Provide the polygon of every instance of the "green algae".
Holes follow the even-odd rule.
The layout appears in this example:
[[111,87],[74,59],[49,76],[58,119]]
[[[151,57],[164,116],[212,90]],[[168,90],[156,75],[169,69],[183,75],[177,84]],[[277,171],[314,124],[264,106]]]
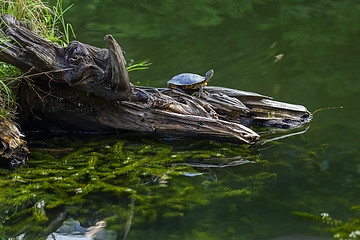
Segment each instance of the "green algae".
[[[257,158],[249,148],[229,143],[220,143],[213,141],[206,141],[205,147],[199,148],[205,141],[157,141],[146,137],[139,141],[136,137],[114,139],[107,136],[103,139],[98,136],[89,137],[85,143],[72,135],[50,137],[45,140],[40,136],[30,142],[34,148],[26,165],[11,171],[2,170],[0,177],[0,186],[1,190],[0,199],[1,205],[0,226],[1,232],[7,236],[15,236],[18,231],[27,232],[27,236],[41,236],[41,232],[50,232],[39,225],[52,225],[56,214],[60,212],[68,216],[88,216],[95,212],[105,219],[112,229],[124,229],[128,218],[133,215],[137,216],[131,223],[135,224],[154,221],[159,218],[169,218],[180,217],[196,206],[204,206],[209,204],[211,199],[239,196],[246,198],[252,195],[257,191],[255,186],[257,181],[262,181],[263,177],[241,177],[243,185],[235,186],[223,186],[223,181],[216,181],[208,167],[193,167],[194,163],[205,161],[210,162],[216,167],[223,157],[225,162],[231,162],[235,156],[237,162],[246,159],[245,164],[256,163]],[[199,178],[203,178],[201,186],[192,183]],[[61,154],[55,149],[65,149],[65,154]],[[254,186],[246,186],[245,182],[253,182]]]
[[[149,239],[154,239],[161,233],[172,239],[193,239],[199,236],[210,236],[216,239],[256,239],[269,239],[269,233],[273,238],[283,233],[310,228],[309,232],[327,236],[329,231],[325,227],[291,213],[296,212],[314,214],[336,208],[337,216],[345,211],[349,205],[356,205],[358,186],[348,177],[350,169],[339,170],[339,166],[328,164],[337,159],[328,152],[331,146],[324,144],[308,147],[306,138],[300,137],[250,146],[211,141],[171,140],[147,135],[125,134],[121,135],[69,135],[46,137],[39,135],[29,139],[31,154],[28,164],[12,171],[0,169],[0,233],[6,238],[26,234],[27,239],[44,239],[61,226],[77,222],[84,227],[94,226],[98,221],[105,221],[107,225],[106,230],[120,237],[129,234],[129,239],[142,239],[148,236],[146,229],[151,228],[154,232]],[[348,164],[357,163],[357,152],[348,152]],[[164,231],[175,226],[182,226],[175,233]],[[284,226],[275,230],[279,220],[285,218]],[[333,194],[335,186],[340,184],[342,188],[337,190],[337,195]],[[348,180],[343,183],[344,175]]]
[[[304,218],[313,220],[314,222],[321,223],[327,225],[326,231],[332,233],[334,239],[360,239],[360,227],[359,210],[357,206],[351,208],[353,212],[353,216],[347,221],[343,221],[332,217],[329,213],[323,211],[320,215],[315,215],[310,213],[302,212],[293,212],[294,215]],[[323,231],[319,226],[317,231]]]

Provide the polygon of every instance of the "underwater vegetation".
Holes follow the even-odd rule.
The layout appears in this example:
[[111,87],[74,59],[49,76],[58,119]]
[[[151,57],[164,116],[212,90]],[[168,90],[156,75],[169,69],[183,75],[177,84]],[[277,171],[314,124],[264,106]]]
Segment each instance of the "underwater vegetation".
[[[360,239],[360,216],[359,214],[360,206],[354,206],[350,209],[352,212],[352,217],[348,221],[344,221],[331,217],[329,213],[325,212],[321,213],[320,215],[316,215],[308,213],[300,212],[293,212],[293,214],[304,218],[313,220],[313,221],[322,223],[327,225],[326,230],[333,234],[333,239]],[[317,229],[320,231],[323,229]]]
[[[92,136],[87,144],[79,141],[78,137],[67,135],[44,140],[37,136],[38,140],[33,140],[29,143],[33,150],[27,164],[12,171],[4,169],[0,169],[0,224],[0,236],[13,237],[24,233],[30,239],[45,238],[52,232],[59,228],[64,220],[71,217],[87,224],[95,224],[99,219],[105,220],[111,229],[126,229],[127,220],[130,216],[134,216],[132,224],[156,221],[159,216],[167,218],[183,216],[185,212],[197,205],[208,205],[212,198],[224,198],[238,196],[245,199],[256,193],[261,187],[263,179],[274,178],[273,174],[262,173],[257,176],[243,177],[239,179],[240,186],[225,186],[221,180],[216,180],[216,175],[210,168],[252,164],[257,161],[257,156],[251,155],[251,150],[243,146],[234,148],[231,144],[208,141],[206,149],[196,150],[203,142],[188,142],[182,144],[177,141],[169,140],[166,144],[146,139],[139,141],[100,139],[100,136]],[[195,178],[201,178],[201,185],[192,184]],[[81,220],[89,218],[92,222]]]
[[[169,235],[174,239],[268,239],[289,232],[302,232],[308,228],[308,233],[328,237],[330,232],[335,236],[353,236],[357,235],[358,218],[348,222],[328,221],[337,223],[327,228],[320,213],[330,212],[332,216],[341,216],[343,220],[351,219],[348,210],[358,196],[357,188],[352,188],[352,180],[336,192],[338,196],[333,195],[333,186],[337,186],[348,173],[339,171],[335,165],[322,163],[320,159],[326,159],[331,163],[334,157],[328,155],[329,145],[313,147],[306,146],[306,138],[300,135],[295,139],[268,142],[264,145],[248,146],[222,142],[173,139],[161,139],[157,137],[129,134],[115,135],[60,135],[48,136],[37,134],[30,137],[29,146],[31,154],[27,164],[13,170],[0,169],[0,239],[6,239],[21,236],[25,239],[46,239],[50,234],[71,233],[72,226],[80,226],[84,235],[92,228],[106,222],[106,227],[101,229],[108,239],[124,238],[135,239],[142,239],[147,236],[151,239],[168,239]],[[315,215],[315,222],[303,217]],[[279,226],[279,222],[285,215],[288,219]]]

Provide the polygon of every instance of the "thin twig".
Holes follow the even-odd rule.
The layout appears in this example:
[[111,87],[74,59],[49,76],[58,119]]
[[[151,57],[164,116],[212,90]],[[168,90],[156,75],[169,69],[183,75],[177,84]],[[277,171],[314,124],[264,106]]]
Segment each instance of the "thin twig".
[[261,144],[262,145],[263,145],[269,142],[274,141],[281,139],[282,139],[293,136],[302,134],[306,132],[310,127],[309,125],[305,130],[302,131],[289,134],[278,137],[277,137],[263,141]]
[[[5,79],[5,81],[12,80],[16,80],[24,78],[29,78],[37,76],[44,75],[44,74],[46,75],[50,73],[52,73],[64,71],[71,70],[75,68],[67,68],[65,69],[60,69],[47,71],[45,72],[37,73],[25,76],[24,75],[14,78],[9,78]],[[31,68],[28,72],[30,71],[35,67]]]

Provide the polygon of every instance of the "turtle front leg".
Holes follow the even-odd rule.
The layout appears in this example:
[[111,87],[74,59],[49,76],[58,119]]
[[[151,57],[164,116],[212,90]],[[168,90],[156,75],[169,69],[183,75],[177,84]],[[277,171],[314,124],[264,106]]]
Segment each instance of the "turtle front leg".
[[199,91],[194,93],[195,96],[199,98],[200,98],[201,93],[203,89],[203,85],[200,85],[199,90]]

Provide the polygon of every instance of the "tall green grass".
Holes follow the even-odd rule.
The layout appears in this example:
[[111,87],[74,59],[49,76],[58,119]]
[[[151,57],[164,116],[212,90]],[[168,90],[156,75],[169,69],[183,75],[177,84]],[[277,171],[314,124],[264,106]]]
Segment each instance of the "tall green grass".
[[39,0],[0,0],[0,8],[1,14],[6,14],[13,15],[16,19],[31,23],[36,33],[41,34],[45,33],[47,30],[45,22],[47,21],[45,16],[49,13],[50,9]]
[[16,108],[14,90],[17,85],[20,82],[13,79],[19,78],[17,77],[22,74],[22,72],[14,66],[10,65],[0,62],[0,118],[5,118],[7,119],[12,118],[15,116]]
[[[64,16],[65,12],[72,6],[67,7],[64,11],[62,0],[58,0],[55,6],[51,7],[47,6],[40,0],[0,0],[0,8],[1,14],[5,14],[12,15],[18,20],[24,21],[30,26],[32,30],[39,35],[44,37],[60,45],[65,46],[69,44],[71,33],[75,38],[75,34],[71,25],[71,24],[65,22]],[[63,29],[59,29],[60,25]]]
[[128,65],[127,70],[129,72],[139,70],[145,70],[149,68],[149,67],[152,63],[149,62],[149,59],[143,61],[139,63],[134,64],[132,63],[131,63]]
[[[62,46],[67,46],[70,41],[70,33],[75,37],[73,29],[71,25],[65,22],[64,18],[64,14],[71,6],[63,10],[62,0],[57,0],[56,6],[49,7],[40,0],[0,0],[0,14],[5,14],[14,16],[18,21],[24,21],[33,32],[52,41]],[[16,87],[21,79],[22,72],[13,66],[0,62],[0,118],[10,118],[14,117],[16,107],[14,95],[14,91]],[[5,42],[10,40],[1,37],[0,42]],[[60,26],[64,29],[59,29]]]

